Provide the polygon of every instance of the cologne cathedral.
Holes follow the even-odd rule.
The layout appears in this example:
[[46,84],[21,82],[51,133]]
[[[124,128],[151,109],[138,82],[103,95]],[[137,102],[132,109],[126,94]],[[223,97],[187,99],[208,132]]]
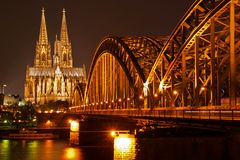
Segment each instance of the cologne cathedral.
[[63,8],[62,22],[61,26],[60,39],[56,36],[53,49],[53,53],[52,55],[50,42],[48,41],[48,37],[45,16],[43,8],[42,11],[39,38],[36,44],[34,64],[32,67],[27,66],[26,73],[25,89],[24,94],[26,100],[39,105],[48,103],[53,102],[58,100],[67,101],[71,104],[75,105],[73,101],[74,101],[74,96],[76,96],[76,89],[78,89],[78,97],[80,93],[79,88],[81,88],[81,85],[84,85],[86,81],[86,74],[85,67],[79,68],[73,67],[72,50],[71,43],[69,39],[66,20],[65,10]]

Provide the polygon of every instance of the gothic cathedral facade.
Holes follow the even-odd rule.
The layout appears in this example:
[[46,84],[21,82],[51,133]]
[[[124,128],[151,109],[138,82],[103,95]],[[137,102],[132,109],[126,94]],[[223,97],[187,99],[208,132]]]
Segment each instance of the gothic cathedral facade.
[[28,66],[27,65],[26,74],[25,88],[24,92],[25,100],[30,101],[35,104],[45,104],[49,102],[58,100],[67,101],[71,104],[74,98],[77,85],[86,83],[86,72],[85,67],[79,68],[73,67],[72,48],[71,43],[69,39],[68,34],[66,19],[65,10],[63,9],[62,23],[61,26],[60,39],[56,38],[54,45],[53,56],[51,53],[51,46],[48,37],[44,9],[42,9],[42,12],[40,28],[39,38],[36,44],[35,56],[33,68]]

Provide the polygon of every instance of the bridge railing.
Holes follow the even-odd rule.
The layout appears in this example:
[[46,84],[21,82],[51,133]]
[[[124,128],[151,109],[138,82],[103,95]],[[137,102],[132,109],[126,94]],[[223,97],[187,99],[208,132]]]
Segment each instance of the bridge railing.
[[107,109],[105,110],[91,110],[79,111],[79,113],[84,114],[106,115],[130,116],[131,117],[149,117],[164,118],[168,118],[189,119],[193,119],[214,120],[229,120],[233,121],[236,120],[240,120],[240,110],[233,109],[221,110],[189,110],[169,109],[164,109],[166,110],[160,109],[153,109],[155,110],[149,109],[115,109],[111,110]]

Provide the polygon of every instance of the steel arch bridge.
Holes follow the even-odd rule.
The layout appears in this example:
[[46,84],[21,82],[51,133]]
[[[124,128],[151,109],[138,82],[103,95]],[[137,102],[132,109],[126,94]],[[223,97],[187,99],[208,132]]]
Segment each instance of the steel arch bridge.
[[140,105],[143,98],[142,91],[143,85],[147,78],[151,70],[152,65],[157,57],[159,51],[164,44],[164,39],[160,37],[159,40],[148,37],[133,36],[125,37],[120,38],[115,36],[110,36],[104,38],[98,47],[93,60],[89,73],[88,82],[85,91],[85,96],[86,108],[91,109],[123,108],[135,108]]
[[119,37],[113,36],[105,37],[99,45],[95,53],[88,76],[88,79],[84,95],[84,105],[79,106],[80,109],[92,110],[93,109],[111,109],[116,108],[120,109],[143,108],[165,107],[222,106],[229,106],[233,108],[237,106],[240,95],[240,67],[239,63],[240,57],[240,0],[196,0],[188,10],[175,28],[170,36],[162,37],[133,36]]

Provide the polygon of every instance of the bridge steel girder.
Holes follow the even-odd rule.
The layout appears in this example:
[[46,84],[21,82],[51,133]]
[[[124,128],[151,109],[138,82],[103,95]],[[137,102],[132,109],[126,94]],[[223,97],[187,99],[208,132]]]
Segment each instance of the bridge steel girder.
[[[239,69],[237,70],[239,64],[235,62],[239,59],[240,43],[240,25],[238,22],[240,19],[240,9],[239,1],[233,0],[198,0],[193,3],[162,48],[158,55],[148,76],[147,81],[152,85],[158,83],[160,83],[158,92],[162,95],[161,100],[165,99],[161,106],[171,106],[173,100],[175,106],[214,106],[227,103],[222,100],[230,99],[232,108],[236,106],[236,96],[240,96],[240,95],[237,91],[240,87],[237,82],[239,82]],[[233,86],[230,89],[229,85]],[[152,89],[156,91],[158,89]]]
[[[142,94],[143,83],[145,82],[149,72],[152,66],[147,67],[145,63],[152,64],[155,58],[160,50],[161,43],[155,40],[150,37],[135,37],[137,36],[129,37],[122,37],[122,38],[111,36],[103,39],[99,45],[95,53],[90,69],[84,96],[86,104],[87,106],[90,98],[89,95],[90,90],[89,90],[94,73],[98,66],[102,58],[107,55],[111,55],[117,61],[124,73],[128,81],[129,86],[132,90],[134,95],[133,97],[138,108],[140,104],[139,96],[140,98]],[[141,53],[144,53],[145,56],[146,50],[149,52],[148,57],[142,58]],[[152,53],[153,49],[155,54]],[[151,56],[154,55],[155,57]],[[106,64],[109,65],[111,64]]]

